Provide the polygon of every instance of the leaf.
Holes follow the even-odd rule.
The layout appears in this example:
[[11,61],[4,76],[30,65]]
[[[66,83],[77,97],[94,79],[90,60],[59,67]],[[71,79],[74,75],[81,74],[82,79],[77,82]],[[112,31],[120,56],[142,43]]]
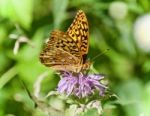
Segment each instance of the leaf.
[[90,109],[86,112],[85,112],[83,116],[99,116],[98,112],[96,108],[91,108],[93,109]]
[[[33,82],[40,74],[42,74],[46,69],[49,70],[41,64],[39,60],[39,54],[41,47],[42,42],[43,44],[41,37],[42,39],[44,35],[43,34],[43,29],[39,28],[41,29],[37,30],[37,31],[33,37],[32,41],[33,47],[26,43],[25,43],[26,45],[19,50],[19,53],[18,53],[16,58],[17,62],[17,68],[20,76],[25,79],[29,81],[29,82]],[[19,45],[21,46],[24,44]]]
[[67,9],[68,1],[69,0],[53,0],[53,10],[54,22],[54,26],[55,28],[59,28],[59,27],[61,23],[65,17],[65,10]]
[[65,115],[66,116],[76,115],[75,114],[77,109],[77,105],[70,105],[70,106],[67,110],[66,108]]
[[33,1],[31,0],[1,0],[0,3],[0,15],[5,18],[9,18],[12,21],[16,23],[18,23],[23,27],[27,29],[30,28],[30,27],[32,20],[33,3]]
[[16,67],[13,67],[10,69],[1,76],[0,81],[0,89],[2,89],[4,85],[8,83],[14,76],[15,78],[16,73],[17,75]]
[[144,89],[141,82],[139,81],[141,80],[135,79],[122,83],[118,84],[120,85],[118,88],[118,93],[117,93],[120,99],[119,98],[120,105],[121,103],[128,116],[135,116],[139,115],[143,113],[143,91]]

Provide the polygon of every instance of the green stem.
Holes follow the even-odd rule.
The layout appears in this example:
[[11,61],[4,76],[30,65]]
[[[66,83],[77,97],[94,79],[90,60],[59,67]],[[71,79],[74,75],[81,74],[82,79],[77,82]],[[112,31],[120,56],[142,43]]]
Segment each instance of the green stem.
[[8,82],[14,77],[15,77],[16,73],[17,75],[16,67],[15,66],[11,68],[5,73],[0,77],[0,89],[2,89],[4,85]]

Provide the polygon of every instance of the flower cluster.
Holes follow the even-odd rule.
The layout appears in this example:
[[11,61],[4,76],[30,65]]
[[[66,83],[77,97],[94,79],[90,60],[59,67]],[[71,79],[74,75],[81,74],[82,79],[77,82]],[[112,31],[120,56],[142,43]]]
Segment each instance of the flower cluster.
[[74,95],[80,98],[83,98],[92,94],[94,94],[94,91],[97,90],[99,91],[99,95],[102,96],[103,96],[105,91],[107,87],[104,85],[100,83],[100,79],[101,81],[104,77],[103,75],[95,74],[91,74],[85,75],[81,73],[77,74],[78,75],[73,75],[73,74],[69,72],[65,72],[62,74],[62,78],[58,84],[58,88],[57,89],[59,93],[64,93],[68,95],[66,96],[73,95]]

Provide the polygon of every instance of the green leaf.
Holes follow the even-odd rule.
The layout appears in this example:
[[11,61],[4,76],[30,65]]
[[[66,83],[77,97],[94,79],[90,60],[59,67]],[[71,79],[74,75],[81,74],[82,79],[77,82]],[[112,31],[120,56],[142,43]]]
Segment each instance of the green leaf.
[[75,115],[75,114],[77,110],[77,105],[70,105],[70,106],[67,110],[66,108],[65,115],[66,116]]
[[128,116],[135,116],[139,115],[143,113],[143,91],[144,89],[141,82],[137,79],[135,79],[122,83],[120,83],[120,87],[116,88],[118,89],[118,93],[117,93],[120,99],[119,100],[119,101],[122,105]]
[[85,112],[83,116],[99,116],[98,112],[96,108],[91,108],[93,109],[90,109],[86,112]]
[[[17,55],[16,60],[18,61],[17,64],[17,68],[20,76],[29,81],[29,82],[33,82],[37,77],[45,71],[46,71],[47,68],[42,65],[39,60],[39,56],[41,49],[41,44],[43,43],[41,37],[42,39],[44,35],[43,31],[45,30],[42,29],[41,29],[37,30],[37,31],[33,37],[32,41],[33,47],[26,43],[25,43],[26,45],[22,48],[20,49],[18,54]],[[24,44],[19,45],[21,46]]]
[[0,89],[4,87],[3,86],[9,82],[14,76],[15,78],[16,73],[17,75],[16,67],[13,67],[10,69],[1,76],[0,81]]
[[65,10],[67,9],[68,1],[69,0],[53,0],[53,10],[54,22],[54,26],[55,28],[59,28],[59,27],[61,23],[65,17]]
[[31,22],[32,22],[32,18],[33,14],[32,16],[33,6],[33,1],[31,0],[1,0],[0,3],[0,15],[5,18],[9,18],[12,21],[16,23],[18,23],[23,27],[27,29],[30,28]]

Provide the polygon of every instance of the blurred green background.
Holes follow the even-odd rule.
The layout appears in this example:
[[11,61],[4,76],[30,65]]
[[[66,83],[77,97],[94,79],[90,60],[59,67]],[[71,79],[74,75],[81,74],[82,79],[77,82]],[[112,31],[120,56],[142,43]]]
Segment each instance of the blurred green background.
[[106,77],[109,81],[109,88],[120,98],[114,103],[107,103],[103,106],[104,110],[103,115],[106,116],[150,116],[150,80],[149,82],[150,75],[150,34],[148,34],[148,28],[150,31],[150,4],[149,0],[123,0],[119,1],[113,0],[43,0],[0,0],[0,116],[38,116],[43,115],[34,109],[33,103],[20,83],[20,79],[24,81],[31,92],[33,91],[33,86],[37,78],[43,73],[48,72],[46,79],[44,79],[42,88],[43,94],[56,88],[59,80],[59,77],[54,74],[51,70],[42,65],[39,61],[39,54],[43,46],[51,31],[57,29],[64,31],[69,27],[74,18],[77,11],[81,9],[86,13],[89,24],[90,32],[90,47],[88,57],[90,60],[107,49],[111,49],[108,52],[95,59],[94,67],[98,72],[106,75]]

